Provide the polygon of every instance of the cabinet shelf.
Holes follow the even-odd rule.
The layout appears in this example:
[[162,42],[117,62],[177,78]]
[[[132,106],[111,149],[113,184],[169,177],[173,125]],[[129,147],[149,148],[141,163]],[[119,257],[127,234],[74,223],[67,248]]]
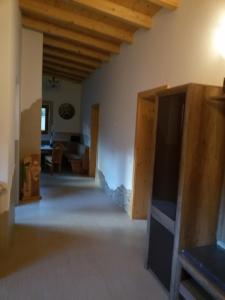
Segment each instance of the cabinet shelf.
[[175,233],[175,228],[176,208],[176,204],[166,201],[153,201],[152,206],[151,214],[154,219],[156,220],[168,230],[173,234]]
[[190,279],[189,280],[185,280],[180,283],[179,291],[182,296],[185,300],[207,300],[213,300],[213,298],[208,295],[194,280]]
[[214,298],[219,299],[225,299],[225,251],[217,245],[211,245],[209,246],[199,247],[188,250],[183,250],[179,257],[181,264],[185,271],[189,273],[192,278],[208,293]]

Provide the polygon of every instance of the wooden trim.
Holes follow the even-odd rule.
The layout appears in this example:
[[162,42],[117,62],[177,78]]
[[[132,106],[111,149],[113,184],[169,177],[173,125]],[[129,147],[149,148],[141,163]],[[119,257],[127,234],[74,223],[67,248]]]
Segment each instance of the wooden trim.
[[120,47],[118,44],[96,38],[94,38],[88,35],[77,32],[73,30],[65,29],[57,25],[48,23],[43,21],[32,19],[28,17],[24,16],[22,20],[22,23],[25,28],[27,28],[47,34],[52,36],[55,37],[66,39],[69,41],[76,42],[82,45],[108,52],[112,53],[116,53],[116,54],[120,52]]
[[100,109],[99,104],[94,104],[96,105],[92,105],[91,112],[91,142],[89,154],[90,155],[89,172],[89,176],[91,177],[95,177],[96,175],[97,165],[98,147],[99,127],[99,111]]
[[133,33],[127,30],[117,27],[109,25],[106,23],[101,22],[91,18],[89,18],[78,13],[63,9],[57,7],[43,2],[31,0],[20,0],[20,6],[23,12],[34,15],[43,17],[51,21],[56,21],[62,24],[72,26],[75,28],[79,28],[84,29],[90,32],[94,32],[102,35],[108,37],[112,38],[118,41],[131,43],[133,40]]
[[105,15],[109,17],[112,17],[120,21],[130,24],[134,26],[141,27],[148,29],[150,28],[152,24],[150,16],[144,14],[116,3],[106,0],[72,0],[73,3],[78,4],[84,7],[97,12]]
[[138,93],[138,97],[147,99],[151,97],[155,94],[161,93],[165,91],[167,92],[169,89],[169,85],[162,85],[162,86],[147,90],[143,91]]
[[167,89],[168,85],[163,85],[163,86],[142,92],[138,94],[137,106],[136,121],[135,146],[134,144],[134,159],[133,182],[133,191],[130,209],[130,215],[132,219],[147,219],[151,192],[151,185],[153,168],[155,137],[157,110],[156,95],[163,90]]
[[44,41],[43,39],[44,45],[46,45],[55,48],[62,49],[68,51],[73,52],[79,55],[86,56],[97,60],[104,61],[108,61],[110,57],[108,54],[106,54],[92,50],[79,46],[59,40],[49,37],[44,36]]

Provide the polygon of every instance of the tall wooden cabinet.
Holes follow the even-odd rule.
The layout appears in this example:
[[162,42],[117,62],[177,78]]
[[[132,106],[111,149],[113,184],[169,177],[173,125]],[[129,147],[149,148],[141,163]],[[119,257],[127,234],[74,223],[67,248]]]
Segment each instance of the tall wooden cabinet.
[[146,260],[146,267],[152,270],[170,293],[170,299],[176,299],[178,287],[179,267],[178,254],[181,249],[211,244],[216,241],[216,233],[225,165],[225,103],[217,97],[222,94],[222,88],[218,87],[195,84],[194,83],[158,92],[155,96],[151,96],[151,100],[154,104],[155,110],[154,125],[154,149],[151,153],[153,163],[151,167],[151,195],[148,220],[148,242]]

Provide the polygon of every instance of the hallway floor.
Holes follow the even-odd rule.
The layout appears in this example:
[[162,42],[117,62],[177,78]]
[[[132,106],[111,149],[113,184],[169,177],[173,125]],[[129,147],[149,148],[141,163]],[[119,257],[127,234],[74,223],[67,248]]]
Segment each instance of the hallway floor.
[[0,300],[146,300],[150,299],[155,300],[167,299],[166,294],[154,277],[143,268],[146,225],[143,221],[132,222],[127,215],[109,199],[101,190],[96,187],[91,179],[81,178],[53,176],[44,175],[42,191],[43,201],[19,206],[16,210],[16,219],[15,232],[9,256],[0,264]]

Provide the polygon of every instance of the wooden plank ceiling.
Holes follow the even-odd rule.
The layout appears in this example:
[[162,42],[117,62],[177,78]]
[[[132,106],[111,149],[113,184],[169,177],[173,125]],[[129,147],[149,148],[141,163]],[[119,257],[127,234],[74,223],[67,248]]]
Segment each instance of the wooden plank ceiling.
[[162,8],[173,10],[178,8],[179,0],[20,0],[20,5],[22,12],[22,22],[24,27],[33,30],[44,33],[43,73],[60,77],[78,82],[82,82],[103,63],[109,62],[111,54],[119,54],[121,43],[132,43],[134,34],[140,28],[151,29],[153,16]]

